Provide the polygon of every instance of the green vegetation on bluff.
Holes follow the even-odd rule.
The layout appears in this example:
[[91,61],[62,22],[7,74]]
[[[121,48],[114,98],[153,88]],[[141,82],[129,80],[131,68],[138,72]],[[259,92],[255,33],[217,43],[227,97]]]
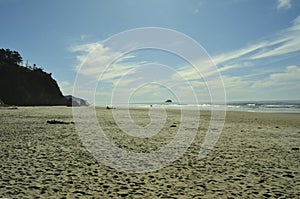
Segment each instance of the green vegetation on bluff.
[[30,106],[51,105],[71,105],[72,102],[64,97],[61,92],[56,81],[51,77],[51,73],[47,73],[41,68],[39,68],[34,65],[33,67],[29,66],[25,67],[20,65],[23,60],[19,53],[17,51],[13,51],[9,49],[0,49],[0,97],[1,101],[8,105]]

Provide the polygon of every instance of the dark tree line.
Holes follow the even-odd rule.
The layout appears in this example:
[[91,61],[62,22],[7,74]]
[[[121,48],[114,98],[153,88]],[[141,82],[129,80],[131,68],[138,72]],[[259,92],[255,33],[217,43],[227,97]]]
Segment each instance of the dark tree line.
[[[20,52],[9,50],[11,49],[2,49],[4,48],[0,49],[0,66],[3,65],[9,66],[7,65],[13,66],[17,66],[21,67],[20,64],[22,63],[23,59],[19,53]],[[36,71],[42,73],[49,74],[42,69],[44,68],[38,67],[35,65],[37,64],[33,64],[33,67],[29,65],[25,67],[31,70]],[[52,74],[50,73],[49,73],[50,76]]]

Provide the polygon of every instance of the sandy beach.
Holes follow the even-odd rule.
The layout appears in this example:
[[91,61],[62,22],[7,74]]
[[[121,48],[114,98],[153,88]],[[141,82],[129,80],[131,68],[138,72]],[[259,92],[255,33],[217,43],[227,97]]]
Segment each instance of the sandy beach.
[[[272,113],[227,112],[225,125],[222,133],[213,151],[207,157],[200,159],[198,154],[210,120],[210,111],[201,111],[201,120],[197,135],[192,144],[182,157],[168,166],[154,172],[140,173],[131,173],[121,172],[107,166],[93,157],[83,145],[72,122],[72,107],[20,107],[14,110],[0,109],[0,172],[0,198],[164,198],[300,198],[300,114]],[[176,133],[180,125],[180,110],[167,110],[168,117],[164,126],[160,133],[148,139],[129,137],[119,129],[112,116],[112,111],[104,108],[97,108],[97,114],[99,123],[112,142],[121,148],[137,152],[149,152],[154,151],[167,144]],[[129,112],[138,125],[144,126],[149,123],[148,110],[144,109],[133,109]],[[64,121],[66,124],[46,124],[50,120]]]

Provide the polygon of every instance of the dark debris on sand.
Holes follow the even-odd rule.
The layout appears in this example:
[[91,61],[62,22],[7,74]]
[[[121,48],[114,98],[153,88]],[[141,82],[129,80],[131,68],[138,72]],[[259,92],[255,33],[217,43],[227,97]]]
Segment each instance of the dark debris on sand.
[[74,122],[68,122],[56,120],[47,120],[46,123],[49,124],[74,124]]

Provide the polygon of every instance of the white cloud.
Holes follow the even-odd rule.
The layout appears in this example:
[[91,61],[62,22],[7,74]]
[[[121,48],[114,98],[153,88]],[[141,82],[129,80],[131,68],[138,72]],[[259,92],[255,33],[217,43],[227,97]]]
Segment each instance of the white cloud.
[[91,43],[78,45],[72,46],[69,48],[70,51],[75,52],[84,52],[88,53],[94,51],[92,50],[96,49],[100,44],[96,42],[95,43]]
[[277,3],[277,8],[278,10],[283,9],[287,9],[291,8],[292,4],[291,6],[291,0],[278,0]]
[[300,81],[300,67],[296,66],[297,65],[287,66],[285,72],[282,73],[272,74],[270,77],[271,80],[274,80],[282,82],[293,81]]
[[274,73],[270,75],[266,78],[262,80],[258,81],[253,84],[252,88],[259,88],[266,87],[283,86],[287,88],[289,87],[298,88],[300,91],[300,67],[295,65],[290,65],[292,66],[287,66],[284,70],[284,71],[278,73]]
[[[73,46],[69,49],[73,52],[77,53],[76,57],[78,62],[74,69],[78,74],[89,76],[93,76],[97,79],[100,78],[103,80],[115,79],[125,73],[133,67],[132,65],[128,64],[123,64],[124,61],[136,57],[133,55],[124,55],[121,53],[104,46],[100,43],[96,42],[95,43],[91,43]],[[101,78],[100,76],[103,72],[103,76]],[[144,63],[137,63],[140,64],[146,64]]]
[[[100,43],[95,42],[97,43],[92,43],[74,46],[69,49],[72,51],[78,53],[77,57],[78,65],[77,64],[74,70],[83,75],[90,76],[99,76],[102,72],[106,70],[106,67],[110,65],[112,62],[116,61],[120,62],[125,59],[131,58],[134,56],[123,56],[122,58],[122,53],[115,51],[114,51],[109,48],[104,46]],[[121,59],[117,58],[121,57]]]
[[300,16],[298,16],[293,22],[292,26],[284,30],[279,33],[274,37],[254,44],[252,44],[246,47],[229,52],[211,57],[218,67],[220,71],[224,71],[244,67],[249,67],[255,64],[243,64],[243,62],[250,63],[254,61],[258,61],[260,59],[264,59],[271,58],[276,56],[278,57],[286,55],[292,53],[300,51]]

